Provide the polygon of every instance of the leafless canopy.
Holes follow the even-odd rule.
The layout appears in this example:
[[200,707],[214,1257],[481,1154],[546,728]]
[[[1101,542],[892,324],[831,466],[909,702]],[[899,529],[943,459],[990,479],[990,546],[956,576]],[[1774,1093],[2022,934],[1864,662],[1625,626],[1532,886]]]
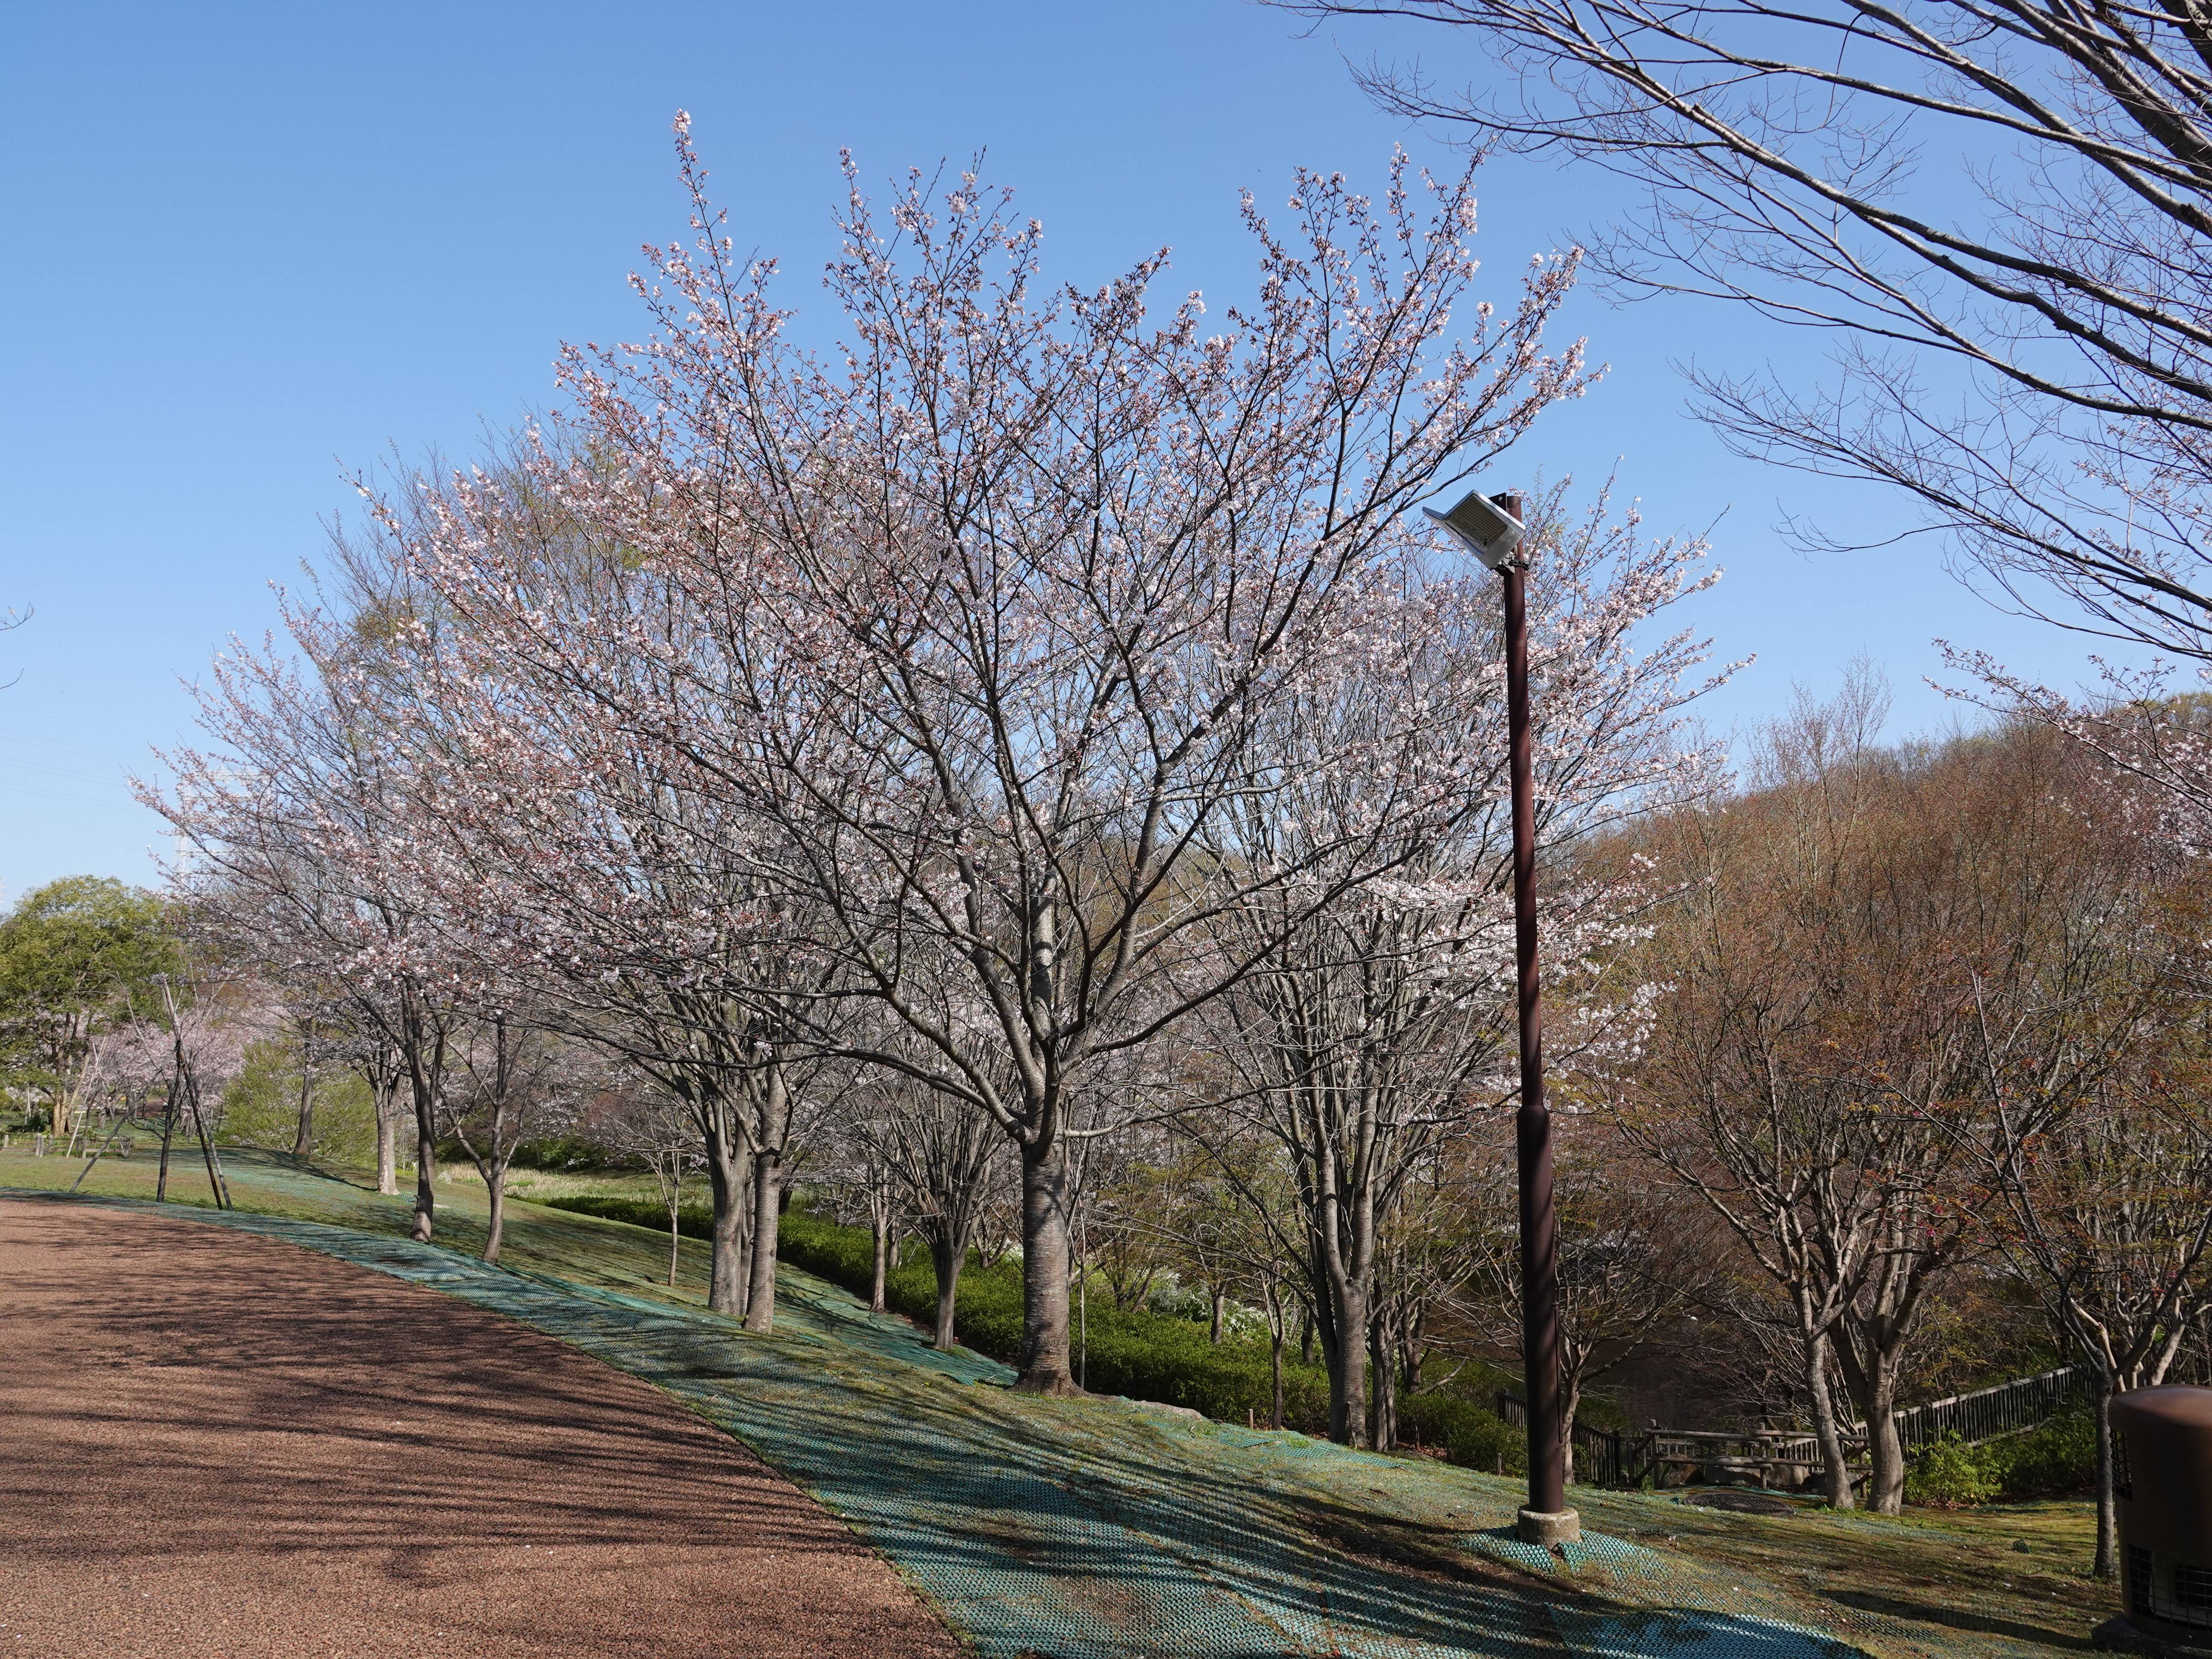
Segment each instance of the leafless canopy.
[[1450,26],[1488,50],[1504,74],[1459,91],[1413,66],[1370,65],[1360,80],[1389,109],[1452,125],[1482,147],[1561,151],[1626,179],[1637,209],[1593,247],[1595,263],[1630,295],[1668,291],[1719,297],[1837,336],[1838,374],[1818,388],[1692,368],[1704,411],[1742,453],[1901,487],[1982,573],[2032,612],[2202,659],[2211,654],[2205,520],[2212,480],[2212,317],[2205,287],[2212,233],[2212,26],[2196,6],[2050,0],[1276,0],[1308,16],[1395,16]]

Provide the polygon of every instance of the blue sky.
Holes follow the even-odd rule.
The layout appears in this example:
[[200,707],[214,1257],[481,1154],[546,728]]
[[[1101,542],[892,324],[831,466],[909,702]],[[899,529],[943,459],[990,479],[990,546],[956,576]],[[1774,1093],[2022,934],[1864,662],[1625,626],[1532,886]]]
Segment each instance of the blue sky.
[[[1251,265],[1235,211],[1241,185],[1277,204],[1300,162],[1380,183],[1394,143],[1441,168],[1459,164],[1437,138],[1376,113],[1351,84],[1345,58],[1417,54],[1447,82],[1480,71],[1466,45],[1408,24],[1304,31],[1293,18],[1240,0],[707,5],[44,5],[17,0],[0,52],[0,313],[10,324],[0,417],[0,604],[37,613],[0,650],[0,897],[76,871],[151,880],[159,823],[129,800],[122,775],[190,729],[189,681],[230,632],[255,637],[274,620],[268,582],[296,578],[355,469],[469,444],[550,400],[559,342],[635,335],[640,316],[623,283],[641,242],[684,234],[668,125],[684,106],[738,240],[782,258],[790,301],[816,306],[845,145],[871,179],[988,149],[988,171],[1046,223],[1054,275],[1094,283],[1162,243],[1175,248],[1175,286],[1237,290]],[[1723,729],[1776,712],[1798,681],[1826,692],[1863,652],[1896,685],[1896,734],[1940,728],[1953,711],[1923,685],[1938,635],[1990,648],[2019,668],[2072,684],[2082,643],[1990,611],[1951,581],[1930,546],[1808,560],[1781,544],[1773,527],[1786,511],[1850,534],[1894,527],[1882,497],[1734,459],[1684,413],[1679,360],[1818,374],[1813,346],[1733,312],[1686,302],[1616,309],[1583,295],[1569,319],[1612,373],[1598,392],[1549,416],[1509,471],[1596,482],[1613,469],[1658,533],[1712,526],[1726,580],[1696,611],[1723,655],[1760,657],[1708,710]],[[1571,240],[1607,205],[1590,179],[1510,160],[1485,167],[1480,239],[1490,292],[1507,301],[1528,256]]]

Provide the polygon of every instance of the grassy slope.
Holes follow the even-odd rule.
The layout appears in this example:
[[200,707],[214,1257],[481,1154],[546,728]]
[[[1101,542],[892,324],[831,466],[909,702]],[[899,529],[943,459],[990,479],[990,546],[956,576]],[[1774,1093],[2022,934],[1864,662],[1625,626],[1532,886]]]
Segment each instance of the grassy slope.
[[[1808,1596],[1838,1632],[1881,1655],[2087,1648],[2087,1632],[2116,1609],[2113,1589],[2087,1577],[2094,1519],[2086,1503],[2054,1502],[1947,1513],[1917,1512],[1899,1520],[1832,1514],[1808,1506],[1784,1518],[1744,1516],[1691,1507],[1669,1496],[1604,1493],[1581,1488],[1573,1496],[1591,1528],[1664,1550],[1676,1550]],[[518,1201],[511,1206],[507,1249],[508,1265],[696,1308],[702,1305],[706,1252],[696,1240],[684,1239],[678,1288],[665,1288],[667,1238],[643,1229]],[[277,1154],[227,1152],[240,1207],[396,1234],[405,1232],[409,1197],[379,1197],[360,1176],[300,1169]],[[1449,1571],[1434,1536],[1401,1523],[1380,1504],[1371,1513],[1340,1512],[1330,1528],[1345,1547],[1419,1570]],[[440,1183],[440,1241],[464,1252],[481,1249],[484,1197],[478,1183]],[[34,1159],[21,1148],[0,1153],[0,1188],[66,1188],[82,1164],[58,1158]],[[154,1160],[143,1151],[129,1160],[105,1159],[85,1182],[85,1192],[151,1196]],[[172,1167],[171,1197],[206,1206],[210,1189],[198,1160],[180,1152]]]

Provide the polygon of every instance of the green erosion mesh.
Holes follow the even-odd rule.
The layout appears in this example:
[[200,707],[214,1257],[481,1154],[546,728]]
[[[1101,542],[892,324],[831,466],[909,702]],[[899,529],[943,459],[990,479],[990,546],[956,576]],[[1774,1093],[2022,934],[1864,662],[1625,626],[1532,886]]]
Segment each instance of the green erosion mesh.
[[[1375,1456],[1291,1434],[1261,1434],[1110,1400],[1043,1401],[1007,1391],[1007,1370],[969,1353],[936,1354],[909,1328],[800,1273],[780,1274],[777,1334],[748,1337],[726,1319],[611,1289],[496,1267],[412,1241],[280,1216],[164,1208],[112,1198],[88,1200],[213,1223],[302,1246],[503,1312],[658,1385],[752,1448],[876,1547],[988,1659],[1139,1659],[1143,1656],[1341,1656],[1343,1659],[1432,1659],[1560,1650],[1605,1659],[1845,1659],[1859,1651],[1823,1631],[1825,1602],[1596,1534],[1558,1559],[1511,1537],[1516,1484],[1431,1463]],[[1623,1519],[1655,1499],[1577,1494],[1587,1520]]]

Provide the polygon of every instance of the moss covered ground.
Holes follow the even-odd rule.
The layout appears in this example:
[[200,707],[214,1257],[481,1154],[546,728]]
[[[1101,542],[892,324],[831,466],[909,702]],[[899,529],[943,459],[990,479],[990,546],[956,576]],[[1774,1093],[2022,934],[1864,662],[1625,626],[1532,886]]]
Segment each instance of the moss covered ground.
[[[1533,1553],[1509,1536],[1517,1483],[1416,1457],[1390,1459],[1099,1400],[1044,1401],[986,1385],[1006,1374],[979,1356],[938,1361],[903,1322],[872,1316],[833,1285],[793,1267],[781,1279],[785,1312],[778,1337],[750,1338],[702,1310],[703,1247],[684,1239],[678,1287],[667,1288],[665,1234],[520,1201],[511,1207],[505,1272],[469,1263],[483,1240],[483,1189],[471,1182],[441,1183],[439,1247],[406,1246],[407,1197],[379,1197],[358,1175],[301,1166],[277,1154],[228,1153],[239,1224],[253,1226],[507,1310],[655,1382],[752,1445],[884,1551],[987,1656],[1336,1652],[1349,1656],[1533,1651],[1781,1659],[1854,1649],[1881,1657],[2086,1649],[2088,1631],[2114,1609],[2112,1588],[2087,1577],[2092,1521],[2086,1504],[2057,1502],[1869,1518],[1792,1502],[1784,1514],[1755,1516],[1698,1506],[1677,1495],[1574,1492],[1594,1541],[1565,1559]],[[66,1188],[82,1164],[18,1149],[0,1153],[0,1191]],[[143,1146],[130,1160],[103,1160],[83,1191],[124,1200],[151,1197],[155,1167]],[[196,1158],[173,1165],[172,1198],[206,1208],[210,1189]]]

